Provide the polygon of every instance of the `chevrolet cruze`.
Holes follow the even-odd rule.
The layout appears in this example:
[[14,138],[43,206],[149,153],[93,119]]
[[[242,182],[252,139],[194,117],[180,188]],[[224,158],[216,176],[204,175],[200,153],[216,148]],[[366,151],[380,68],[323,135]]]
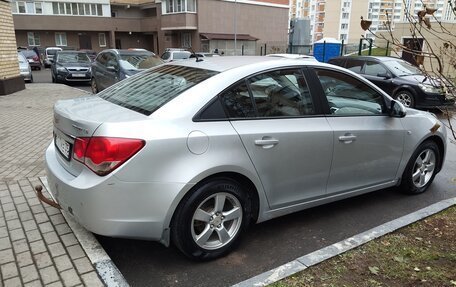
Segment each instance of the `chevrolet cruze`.
[[112,86],[96,95],[56,102],[54,109],[54,139],[45,154],[50,193],[55,201],[89,231],[107,236],[155,240],[167,245],[173,243],[186,255],[197,260],[208,260],[222,256],[232,250],[249,225],[314,206],[393,186],[406,193],[417,194],[426,190],[442,167],[446,146],[446,130],[432,114],[406,108],[365,79],[345,69],[305,59],[286,59],[279,57],[214,57],[166,64],[142,72]]

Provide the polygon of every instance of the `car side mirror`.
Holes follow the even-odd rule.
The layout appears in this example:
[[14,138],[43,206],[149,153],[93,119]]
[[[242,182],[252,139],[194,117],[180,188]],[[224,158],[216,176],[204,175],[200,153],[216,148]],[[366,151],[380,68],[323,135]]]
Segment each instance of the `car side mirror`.
[[381,73],[377,74],[377,77],[381,77],[385,79],[389,79],[392,77],[387,73]]
[[114,66],[109,66],[108,65],[107,70],[112,72],[116,72],[119,70]]
[[406,116],[406,109],[404,105],[398,101],[396,100],[392,100],[391,103],[390,112],[390,116],[393,117],[402,118]]

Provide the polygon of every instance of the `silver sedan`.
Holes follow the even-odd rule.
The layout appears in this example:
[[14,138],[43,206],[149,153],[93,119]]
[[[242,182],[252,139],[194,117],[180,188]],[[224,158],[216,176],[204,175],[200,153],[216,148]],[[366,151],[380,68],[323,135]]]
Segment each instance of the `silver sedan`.
[[305,59],[286,59],[279,57],[214,57],[166,64],[140,73],[116,84],[97,95],[56,102],[54,109],[54,140],[45,153],[48,179],[53,199],[87,229],[100,235],[156,240],[166,245],[173,243],[186,255],[197,260],[207,260],[223,256],[234,248],[250,223],[257,223],[307,208],[393,186],[406,193],[417,194],[426,190],[442,167],[446,151],[446,130],[432,114],[406,108],[365,79],[345,69]]

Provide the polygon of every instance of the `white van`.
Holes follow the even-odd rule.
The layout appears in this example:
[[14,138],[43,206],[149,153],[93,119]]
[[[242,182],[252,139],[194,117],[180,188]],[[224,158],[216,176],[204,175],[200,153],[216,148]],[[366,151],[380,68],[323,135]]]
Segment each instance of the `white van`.
[[51,60],[53,60],[55,55],[58,51],[62,51],[62,48],[56,47],[49,47],[45,49],[44,67],[47,68],[49,68],[50,67],[52,63]]

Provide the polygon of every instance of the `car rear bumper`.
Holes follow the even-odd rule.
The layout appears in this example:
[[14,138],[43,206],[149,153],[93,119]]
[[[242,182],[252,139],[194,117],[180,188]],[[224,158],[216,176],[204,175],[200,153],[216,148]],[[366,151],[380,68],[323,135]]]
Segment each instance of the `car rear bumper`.
[[171,210],[176,198],[185,185],[180,183],[136,182],[124,182],[111,175],[100,177],[85,168],[80,175],[74,176],[65,170],[58,160],[53,141],[45,152],[45,164],[50,192],[57,203],[79,223],[88,230],[94,233],[107,236],[155,240],[160,241],[168,224]]

